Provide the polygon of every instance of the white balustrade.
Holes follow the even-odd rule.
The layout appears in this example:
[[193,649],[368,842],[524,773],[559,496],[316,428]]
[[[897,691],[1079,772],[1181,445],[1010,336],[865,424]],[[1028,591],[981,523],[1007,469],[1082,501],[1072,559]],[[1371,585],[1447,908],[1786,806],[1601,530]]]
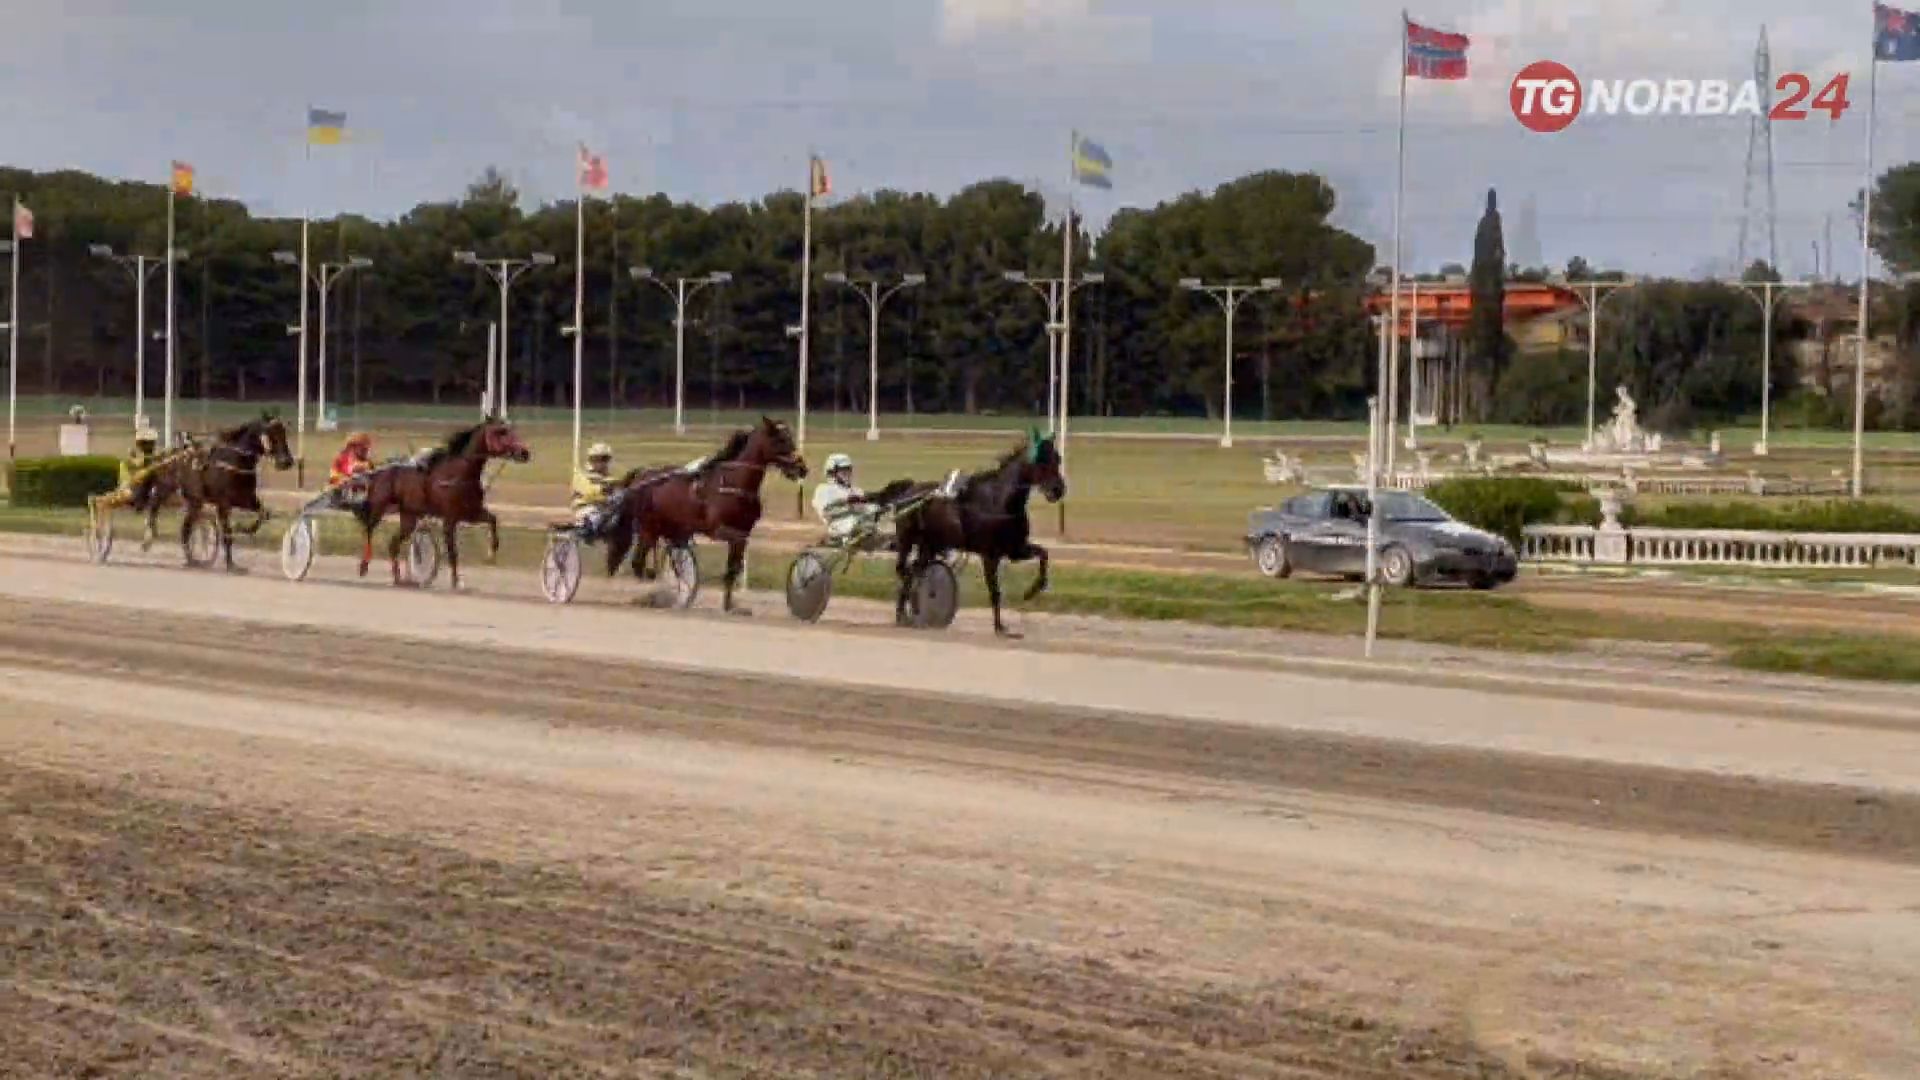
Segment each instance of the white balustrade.
[[[1801,533],[1751,530],[1636,528],[1624,529],[1627,562],[1643,565],[1735,565],[1774,568],[1870,569],[1896,567],[1920,568],[1920,535],[1898,534]],[[1573,563],[1595,562],[1595,539],[1602,530],[1581,526],[1528,526],[1519,550],[1523,561]]]

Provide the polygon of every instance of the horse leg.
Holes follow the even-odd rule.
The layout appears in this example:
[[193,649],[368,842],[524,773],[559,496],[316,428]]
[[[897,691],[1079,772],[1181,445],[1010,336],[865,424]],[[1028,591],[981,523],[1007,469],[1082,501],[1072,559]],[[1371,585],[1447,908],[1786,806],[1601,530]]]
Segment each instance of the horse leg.
[[398,531],[390,543],[389,548],[391,570],[393,582],[396,586],[406,584],[402,579],[400,563],[400,553],[409,541],[417,526],[418,516],[402,508],[400,514]]
[[1015,561],[1023,561],[1029,558],[1037,559],[1039,563],[1039,571],[1036,580],[1023,596],[1022,603],[1029,602],[1049,587],[1049,554],[1046,548],[1030,542],[1022,553],[1013,557]]
[[460,591],[459,562],[457,540],[458,522],[448,521],[444,529],[446,554],[451,578],[451,590]]
[[615,575],[634,545],[634,528],[613,528],[606,537],[607,552],[606,557],[606,571],[608,578]]
[[157,523],[160,507],[160,499],[150,498],[145,509],[145,521],[140,549],[144,552],[149,550],[157,535]]
[[197,522],[201,508],[198,502],[190,500],[185,500],[185,511],[181,525],[180,538],[182,547],[183,561],[188,559],[189,543],[193,527]]
[[729,614],[751,614],[750,610],[743,607],[736,610],[733,599],[734,590],[744,568],[744,559],[748,538],[746,534],[732,534],[730,529],[726,531],[730,534],[726,539],[728,550],[723,592],[723,610]]
[[1002,616],[1002,592],[999,579],[1001,555],[983,555],[982,562],[983,570],[992,608],[995,635],[1005,638],[1016,638],[1020,635],[1011,631],[1005,626]]
[[226,571],[231,574],[236,570],[232,554],[233,540],[233,531],[231,521],[231,510],[226,504],[215,502],[215,519],[219,529]]
[[[489,530],[489,542],[486,560],[488,565],[495,565],[500,547],[499,527],[496,515],[490,511],[482,509],[477,520],[487,525]],[[451,553],[452,543],[451,536],[449,536],[449,548]]]
[[909,565],[914,550],[913,546],[904,541],[899,542],[896,563],[896,573],[899,583],[896,601],[896,626],[904,626],[908,623],[907,607],[911,586],[914,579],[914,569]]

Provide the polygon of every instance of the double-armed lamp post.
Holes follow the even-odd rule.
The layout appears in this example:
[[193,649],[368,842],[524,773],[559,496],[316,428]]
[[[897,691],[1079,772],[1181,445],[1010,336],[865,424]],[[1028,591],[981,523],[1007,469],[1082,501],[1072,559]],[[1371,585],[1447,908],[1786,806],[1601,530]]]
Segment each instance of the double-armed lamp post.
[[507,377],[509,297],[512,283],[520,275],[534,268],[553,265],[556,260],[551,253],[535,252],[522,259],[504,257],[483,259],[471,250],[455,250],[452,255],[455,263],[484,270],[500,289],[500,315],[498,325],[497,374],[491,363],[486,378],[486,391],[489,411],[503,420],[507,418]]
[[883,282],[878,279],[851,279],[844,272],[834,271],[823,275],[826,282],[853,287],[869,304],[870,318],[869,428],[866,437],[868,441],[877,441],[880,433],[877,425],[879,314],[886,300],[903,289],[925,284],[925,274],[915,273],[904,274],[898,283],[882,289]]
[[709,285],[720,286],[732,281],[732,273],[725,271],[715,271],[702,276],[673,278],[671,284],[656,275],[650,267],[636,266],[628,268],[630,275],[635,281],[648,282],[660,289],[675,303],[675,363],[674,430],[676,435],[685,435],[684,410],[684,353],[687,303],[702,288]]
[[1228,283],[1208,285],[1198,278],[1182,278],[1178,285],[1188,291],[1210,295],[1221,307],[1225,315],[1225,337],[1223,411],[1223,432],[1219,445],[1223,448],[1232,448],[1234,331],[1234,324],[1237,307],[1248,295],[1276,290],[1282,286],[1280,278],[1264,278],[1257,284]]
[[[144,408],[145,369],[144,352],[147,335],[145,327],[145,286],[149,273],[166,263],[166,256],[128,255],[118,254],[107,244],[91,244],[89,250],[91,255],[112,260],[124,266],[133,278],[136,286],[136,343],[135,398],[133,424],[136,430],[145,426]],[[177,262],[190,257],[186,249],[175,249],[172,256]]]

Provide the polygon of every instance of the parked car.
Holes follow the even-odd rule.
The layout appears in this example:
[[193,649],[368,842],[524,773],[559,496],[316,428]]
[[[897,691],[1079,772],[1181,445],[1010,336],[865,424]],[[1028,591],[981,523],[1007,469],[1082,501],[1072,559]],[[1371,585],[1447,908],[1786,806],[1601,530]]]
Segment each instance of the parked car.
[[[1485,589],[1511,581],[1517,572],[1517,554],[1504,538],[1461,523],[1424,497],[1397,489],[1378,492],[1381,514],[1378,542],[1379,567],[1384,583],[1402,586],[1454,581]],[[1258,569],[1269,577],[1287,577],[1296,570],[1361,579],[1365,573],[1368,500],[1364,487],[1329,487],[1297,495],[1277,507],[1253,511],[1245,541]]]

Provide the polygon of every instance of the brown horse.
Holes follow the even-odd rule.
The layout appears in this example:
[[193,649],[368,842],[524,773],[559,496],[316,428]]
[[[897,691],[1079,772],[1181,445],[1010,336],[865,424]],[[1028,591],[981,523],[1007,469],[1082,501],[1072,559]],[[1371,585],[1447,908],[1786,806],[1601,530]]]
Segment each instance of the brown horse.
[[616,570],[631,548],[634,552],[633,567],[636,577],[644,577],[646,555],[661,541],[676,546],[688,544],[696,535],[704,535],[728,545],[723,608],[734,613],[733,593],[743,566],[747,541],[762,512],[760,490],[770,466],[791,480],[804,480],[808,471],[788,425],[763,416],[758,425],[740,432],[697,469],[644,469],[629,475],[620,518],[610,529],[608,571]]
[[948,552],[958,550],[980,555],[992,609],[995,634],[1015,638],[1003,623],[999,572],[1002,561],[1039,560],[1039,575],[1022,600],[1030,600],[1048,587],[1049,554],[1045,548],[1031,542],[1028,507],[1031,491],[1037,486],[1049,502],[1057,502],[1066,495],[1066,484],[1054,439],[1034,430],[1024,444],[1009,452],[993,467],[964,479],[953,498],[935,498],[897,519],[897,572],[900,583],[896,606],[896,621],[906,624],[909,591],[919,571]]
[[232,510],[238,509],[253,513],[256,519],[237,531],[254,536],[271,515],[258,498],[258,467],[262,457],[270,457],[277,470],[285,471],[294,465],[284,422],[270,412],[249,423],[219,432],[214,445],[203,452],[192,452],[169,467],[148,496],[148,531],[169,489],[178,491],[186,507],[180,533],[183,551],[189,551],[189,540],[205,504],[211,504],[217,518],[226,571],[234,572]]
[[365,502],[355,511],[363,526],[364,540],[359,572],[365,577],[372,557],[372,533],[389,511],[398,511],[401,527],[388,546],[394,584],[403,584],[398,557],[423,517],[442,521],[452,586],[459,589],[457,527],[461,524],[486,524],[489,529],[489,561],[497,555],[499,546],[498,519],[486,509],[482,475],[487,461],[498,458],[524,463],[530,459],[530,451],[507,422],[490,419],[456,434],[418,465],[404,462],[381,467],[370,476]]

